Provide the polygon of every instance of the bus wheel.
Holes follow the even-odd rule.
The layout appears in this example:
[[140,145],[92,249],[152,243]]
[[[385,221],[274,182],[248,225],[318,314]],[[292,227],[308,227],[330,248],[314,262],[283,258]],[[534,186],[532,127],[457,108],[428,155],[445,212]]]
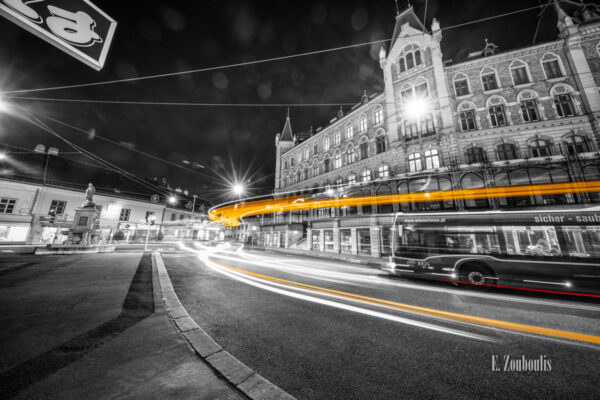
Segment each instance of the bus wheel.
[[482,266],[478,265],[469,265],[461,268],[461,280],[467,283],[466,287],[479,287],[484,288],[484,285],[490,283],[490,276],[492,275],[489,270]]

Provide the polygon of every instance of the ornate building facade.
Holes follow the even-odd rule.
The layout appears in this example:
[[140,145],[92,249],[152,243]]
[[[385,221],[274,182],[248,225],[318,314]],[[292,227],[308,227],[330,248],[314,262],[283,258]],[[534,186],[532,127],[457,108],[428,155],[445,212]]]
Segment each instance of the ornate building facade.
[[[366,96],[345,115],[341,110],[326,127],[300,139],[293,134],[289,114],[283,130],[276,138],[276,193],[299,193],[335,197],[536,184],[600,179],[599,132],[600,104],[600,22],[597,8],[577,10],[576,18],[570,17],[555,1],[554,8],[558,17],[557,40],[510,51],[498,52],[496,45],[486,40],[482,51],[473,53],[463,61],[454,63],[443,60],[442,30],[435,18],[428,31],[410,7],[398,15],[389,50],[380,49],[380,62],[385,88],[383,93]],[[560,195],[401,204],[313,210],[299,214],[277,214],[261,217],[260,242],[267,245],[380,256],[389,252],[385,245],[393,212],[440,210],[496,209],[589,203],[599,200],[597,194]]]

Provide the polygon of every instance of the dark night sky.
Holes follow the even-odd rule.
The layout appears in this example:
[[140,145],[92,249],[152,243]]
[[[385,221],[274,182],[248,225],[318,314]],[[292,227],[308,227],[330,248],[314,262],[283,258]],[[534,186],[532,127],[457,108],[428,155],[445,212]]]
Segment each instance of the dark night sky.
[[[395,6],[393,0],[320,1],[118,1],[95,0],[96,4],[119,23],[104,69],[97,72],[5,19],[0,19],[0,91],[85,83],[217,66],[390,38],[393,30]],[[34,102],[20,100],[21,104],[68,123],[178,163],[186,160],[204,163],[213,170],[198,170],[213,177],[204,177],[164,164],[58,125],[52,125],[61,134],[85,148],[138,175],[166,177],[172,185],[188,188],[192,192],[215,198],[223,182],[214,172],[232,176],[232,171],[254,177],[249,185],[267,192],[273,187],[274,155],[274,134],[282,129],[286,113],[286,107],[235,108],[231,107],[192,107]],[[222,103],[356,103],[365,89],[369,93],[382,90],[382,78],[378,62],[379,45],[375,45],[275,62],[129,83],[34,93],[29,96],[82,99]],[[504,50],[531,44],[537,20],[537,10],[528,12],[444,32],[443,46],[445,58],[459,59],[471,51],[480,50],[486,37]],[[429,0],[426,26],[435,15],[443,27],[537,5],[539,0]],[[45,132],[16,118],[1,116],[0,121],[0,142],[31,148],[40,143],[57,146],[66,152],[68,147]],[[324,125],[336,112],[338,107],[291,108],[292,127],[296,131]],[[556,16],[548,9],[543,20],[539,41],[552,40],[556,34]],[[416,13],[423,16],[426,0],[412,0]]]

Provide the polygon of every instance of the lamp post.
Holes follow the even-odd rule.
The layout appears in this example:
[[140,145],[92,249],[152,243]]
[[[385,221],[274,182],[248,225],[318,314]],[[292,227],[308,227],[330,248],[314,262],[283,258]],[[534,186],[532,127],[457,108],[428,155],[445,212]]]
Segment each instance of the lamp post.
[[155,223],[155,219],[157,218],[153,215],[150,215],[147,219],[147,232],[145,242],[144,252],[148,250],[148,245],[150,233],[150,229]]

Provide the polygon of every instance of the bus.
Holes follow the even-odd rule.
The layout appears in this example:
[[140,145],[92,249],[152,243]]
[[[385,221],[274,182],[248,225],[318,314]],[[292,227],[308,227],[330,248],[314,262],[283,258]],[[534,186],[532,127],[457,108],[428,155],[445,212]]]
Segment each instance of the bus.
[[391,236],[392,253],[388,264],[382,268],[392,275],[449,281],[462,283],[466,286],[508,286],[570,292],[600,293],[600,206],[581,209],[500,211],[425,213],[399,213],[395,215]]

